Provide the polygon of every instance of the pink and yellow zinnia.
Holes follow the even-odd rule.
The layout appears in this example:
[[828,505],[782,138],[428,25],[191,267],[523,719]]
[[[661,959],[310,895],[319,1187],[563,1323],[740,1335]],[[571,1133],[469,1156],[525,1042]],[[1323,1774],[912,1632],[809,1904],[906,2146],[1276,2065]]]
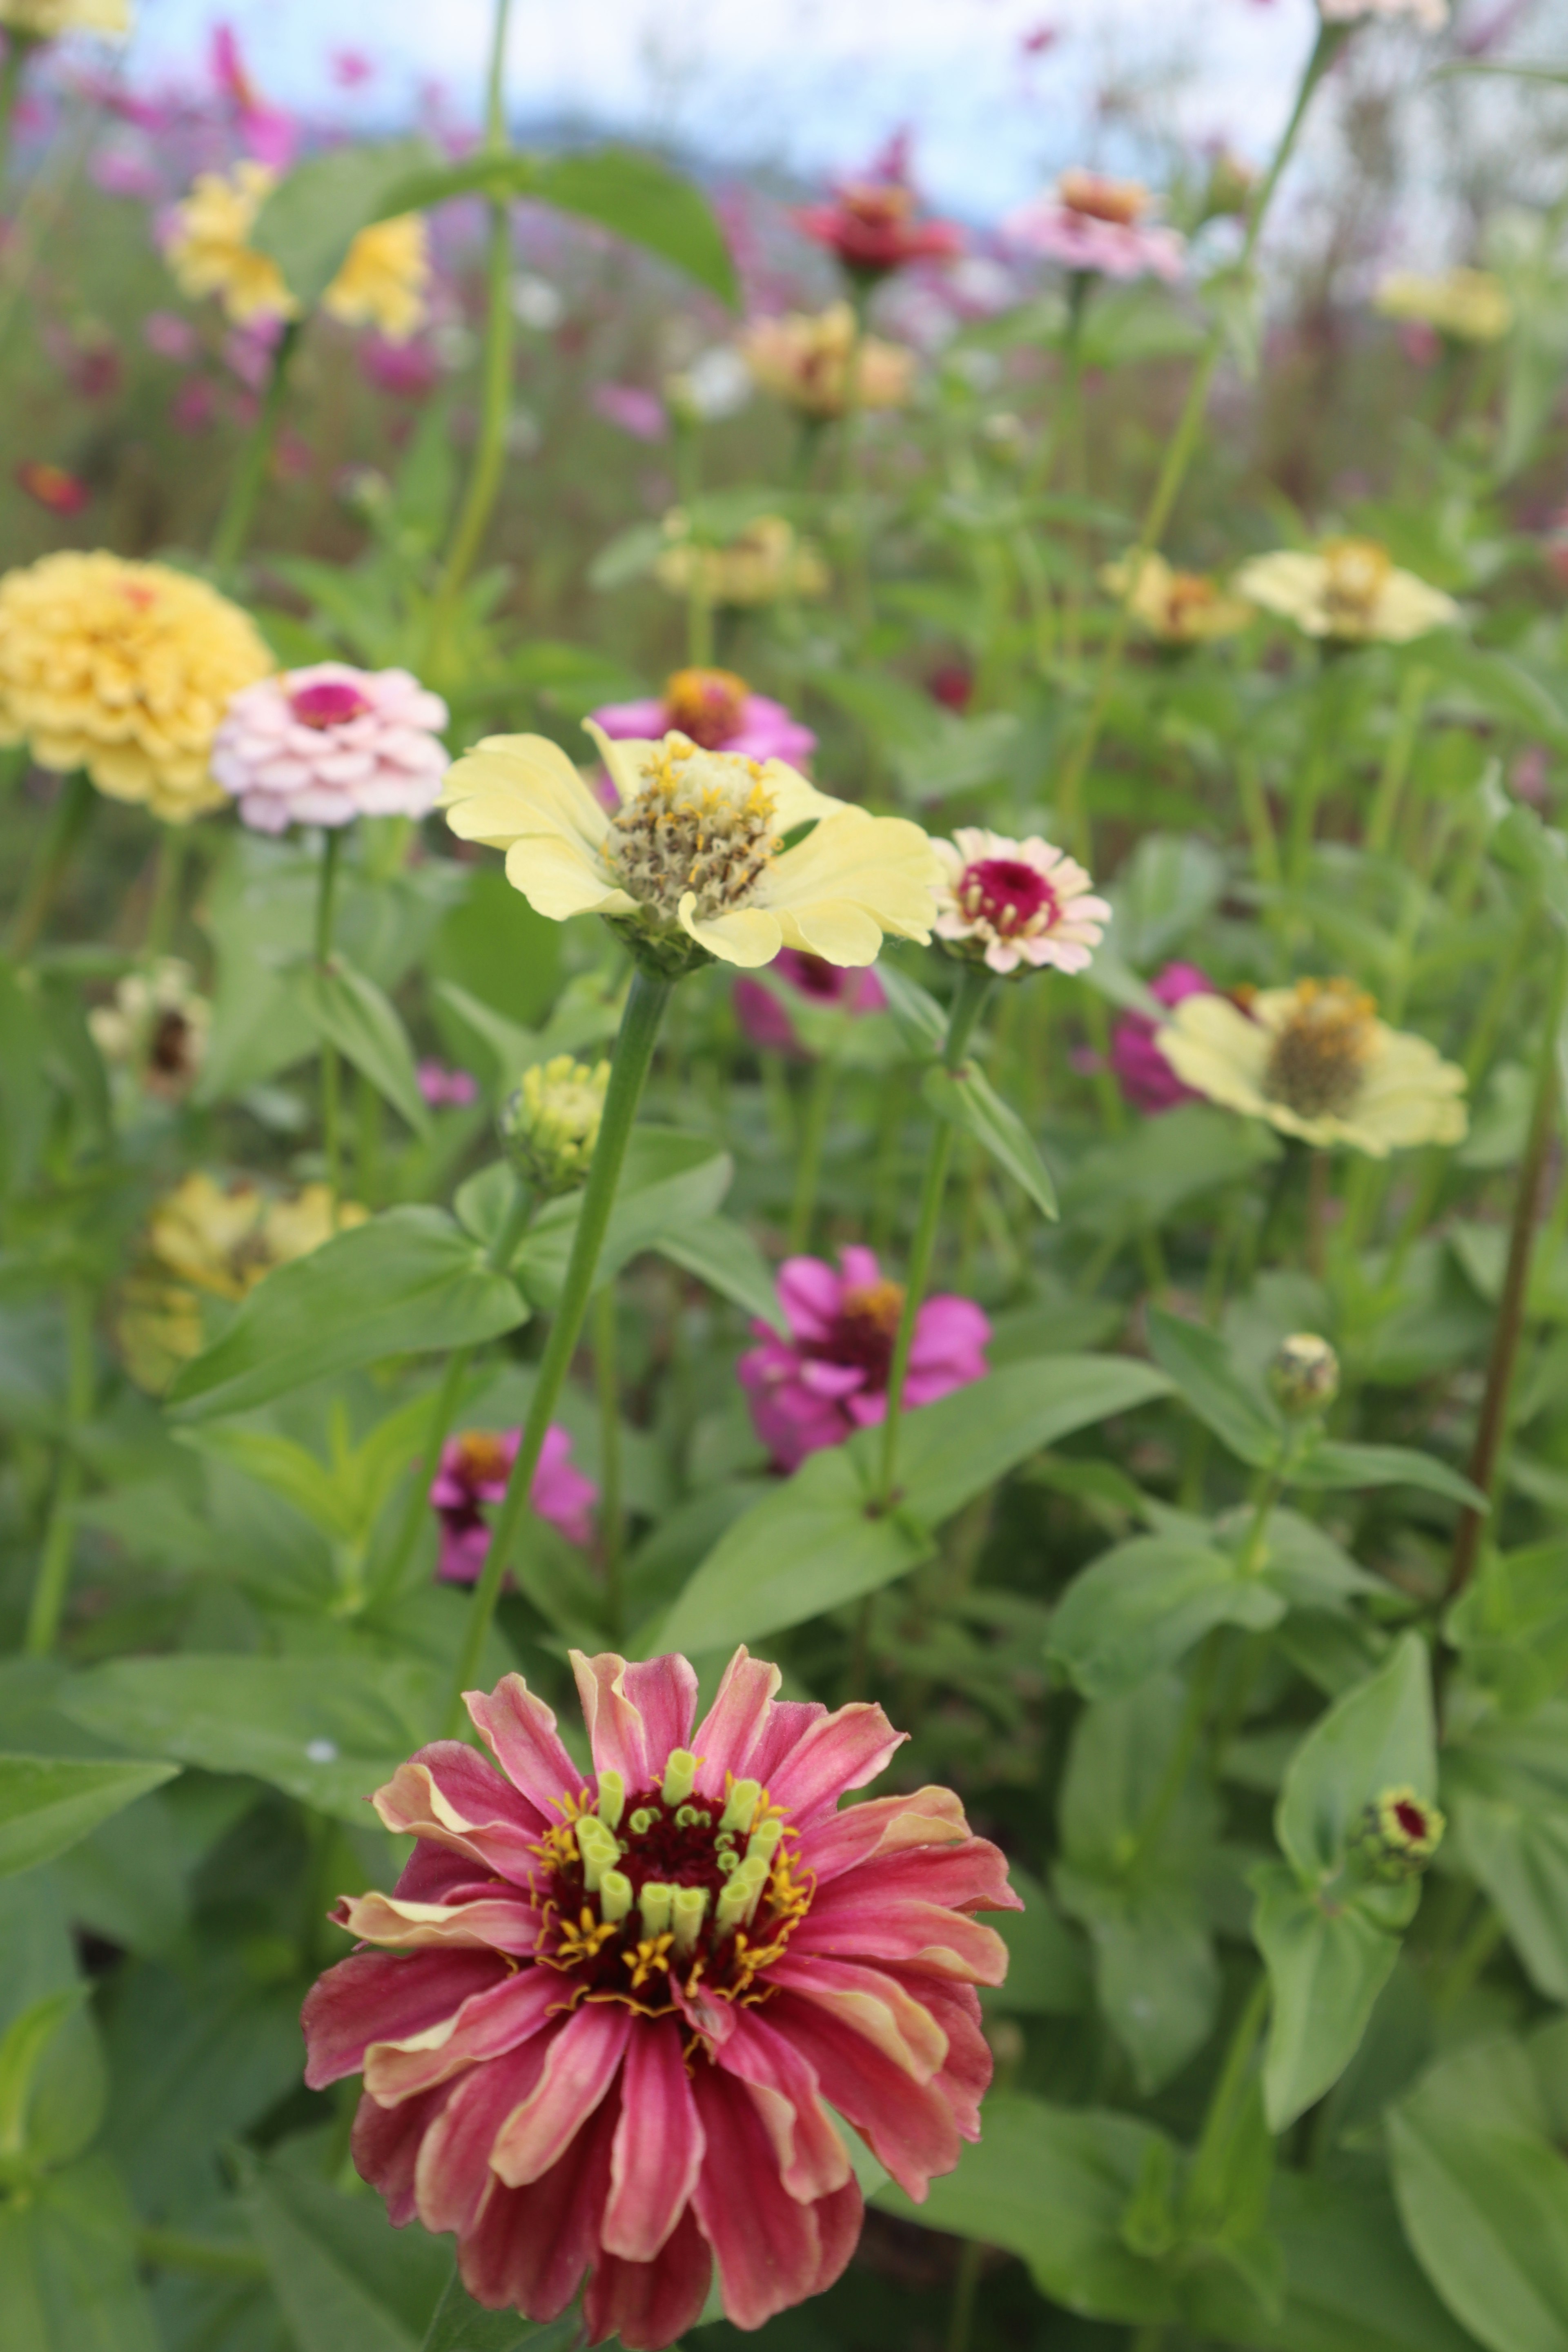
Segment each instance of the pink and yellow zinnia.
[[585,1779],[557,1736],[554,1717],[515,1674],[466,1703],[496,1768],[455,1740],[420,1750],[374,1799],[384,1825],[420,1841],[394,1893],[343,1897],[333,1916],[362,1945],[318,1982],[304,2006],[309,2084],[318,2088],[363,2070],[353,2158],[396,2221],[456,2233],[463,2284],[480,2303],[547,2321],[567,2309],[586,2276],[586,2339],[658,2352],[697,2322],[716,2262],[725,2315],[748,2330],[834,2283],[858,2238],[863,2200],[837,2119],[853,2127],[896,2181],[917,2200],[979,2133],[979,2103],[992,2074],[975,1986],[1003,1980],[1007,1950],[974,1911],[1018,1907],[1000,1850],[970,1833],[958,1798],[939,1788],[837,1808],[883,1769],[902,1740],[878,1706],[779,1702],[780,1671],[739,1649],[696,1731],[697,1675],[678,1654],[642,1663],[572,1653],[594,1759]]

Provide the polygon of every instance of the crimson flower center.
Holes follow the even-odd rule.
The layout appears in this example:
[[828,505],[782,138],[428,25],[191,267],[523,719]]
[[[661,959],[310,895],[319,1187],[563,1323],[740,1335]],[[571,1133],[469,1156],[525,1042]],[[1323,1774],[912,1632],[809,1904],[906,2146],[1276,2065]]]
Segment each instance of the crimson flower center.
[[1394,1815],[1401,1830],[1411,1839],[1418,1841],[1426,1837],[1429,1826],[1422,1807],[1408,1800],[1398,1800],[1393,1807]]
[[372,708],[367,698],[353,686],[344,681],[320,681],[294,691],[289,698],[293,716],[301,723],[312,729],[324,730],[343,724],[363,715]]
[[1051,883],[1031,865],[1017,859],[984,858],[968,866],[961,877],[956,894],[960,908],[970,922],[986,921],[1000,939],[1012,938],[1054,925],[1060,914],[1060,903]]
[[665,713],[668,726],[681,732],[704,750],[720,750],[735,737],[742,728],[749,688],[745,680],[732,672],[718,668],[690,667],[674,673],[667,682]]
[[843,1290],[839,1309],[823,1340],[807,1344],[804,1352],[817,1360],[862,1370],[873,1392],[886,1390],[895,1342],[905,1302],[903,1286],[886,1279],[868,1286],[851,1286]]

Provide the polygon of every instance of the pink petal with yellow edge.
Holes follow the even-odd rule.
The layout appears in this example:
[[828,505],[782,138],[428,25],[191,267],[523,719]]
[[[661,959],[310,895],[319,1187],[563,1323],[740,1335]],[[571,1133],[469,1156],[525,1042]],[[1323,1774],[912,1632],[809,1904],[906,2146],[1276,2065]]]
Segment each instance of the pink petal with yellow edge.
[[707,2301],[712,2271],[711,2253],[689,2207],[658,2256],[648,2263],[632,2263],[610,2253],[602,2253],[595,2264],[583,2305],[588,2340],[595,2345],[613,2336],[627,2352],[662,2352],[695,2326]]
[[454,2015],[471,1996],[507,1980],[509,1973],[499,1955],[477,1951],[453,1951],[399,1958],[384,1952],[355,1953],[325,1972],[308,1993],[300,2015],[308,2053],[304,2080],[310,2089],[318,2090],[362,2069],[366,2050],[373,2042],[418,2034]]
[[[850,1893],[836,1904],[826,1898],[816,1902],[790,1939],[792,1955],[894,1961],[911,1969],[958,1980],[998,1985],[1005,1979],[1008,1949],[996,1931],[966,1916],[938,1904],[912,1900],[865,1898]],[[853,1888],[854,1880],[840,1880],[839,1888]]]
[[813,2293],[822,2257],[821,2236],[813,2209],[789,2197],[782,2185],[768,2135],[755,2104],[742,2084],[709,2066],[700,2071],[693,2085],[708,2147],[692,2202],[700,2223],[719,2263],[725,2315],[742,2329],[752,2329]]
[[492,2309],[513,2307],[538,2322],[556,2318],[569,2306],[597,2249],[596,2229],[606,2194],[616,2108],[608,2101],[586,2123],[558,2164],[525,2189],[510,2189],[492,2174],[470,2226],[459,2241],[459,2271],[466,2289],[478,2301]]
[[810,1821],[815,1813],[830,1809],[843,1793],[864,1785],[882,1770],[909,1736],[895,1730],[879,1706],[857,1701],[809,1724],[787,1755],[767,1759],[767,1771],[759,1770],[773,1802],[786,1809],[797,1827]]
[[621,2110],[612,2153],[610,2193],[599,2238],[606,2252],[637,2266],[651,2263],[672,2233],[692,2192],[702,2160],[704,2141],[684,2057],[683,2037],[678,2019],[639,2021],[627,2044],[621,2089]]
[[372,1892],[342,1898],[330,1916],[340,1926],[363,1941],[424,1950],[444,1947],[484,1947],[519,1956],[531,1953],[539,1938],[539,1913],[523,1900],[498,1897],[455,1905],[422,1904]]
[[688,1745],[695,1715],[697,1687],[695,1674],[685,1658],[672,1655],[631,1664],[614,1652],[589,1657],[574,1650],[569,1654],[576,1679],[596,1771],[617,1770],[629,1791],[660,1780],[670,1748]]
[[973,1986],[910,1977],[906,1985],[928,2007],[948,2038],[947,2061],[932,2081],[948,2101],[962,2137],[972,2141],[980,2138],[980,2103],[993,2078],[993,2056],[981,2026],[982,2012],[979,1997]]
[[486,1870],[525,1883],[538,1861],[534,1849],[550,1822],[484,1759],[455,1740],[423,1750],[399,1768],[391,1780],[374,1793],[374,1806],[384,1825],[395,1834],[413,1833],[462,1853]]
[[960,2156],[960,2134],[939,2083],[917,2080],[841,2016],[792,1993],[781,1994],[773,2007],[773,2020],[817,2074],[824,2097],[862,2135],[881,2164],[910,2198],[922,2202],[930,2178],[951,2171]]
[[579,1792],[584,1778],[556,1734],[556,1717],[543,1702],[531,1695],[521,1675],[509,1673],[491,1693],[464,1693],[464,1700],[472,1723],[507,1777],[548,1822],[562,1819],[562,1796]]
[[[472,1889],[480,1882],[471,1858],[426,1840],[418,1841],[392,1890],[397,1898],[414,1902],[447,1904],[462,1899],[462,1889]],[[488,1880],[492,1874],[486,1870],[481,1876]]]
[[793,1947],[768,1969],[769,1983],[798,1995],[801,2001],[824,2011],[880,2051],[895,2067],[921,2084],[929,2081],[946,2061],[946,2039],[925,2003],[910,1993],[889,1970],[816,1955],[797,1957]]
[[914,1853],[885,1853],[866,1860],[856,1872],[835,1885],[832,1895],[818,1898],[842,1911],[852,1903],[862,1904],[869,1914],[885,1903],[911,1899],[964,1913],[977,1909],[1021,1910],[1022,1903],[1006,1882],[1007,1858],[990,1841],[969,1837],[954,1844]]
[[385,2199],[390,2221],[400,2229],[417,2217],[415,2184],[416,2165],[424,2137],[448,2095],[449,2086],[445,2085],[395,2109],[385,2109],[367,2095],[359,2101],[351,2134],[351,2155],[359,2176]]
[[425,2227],[436,2232],[467,2228],[493,2177],[490,2160],[498,2136],[508,2119],[531,2095],[542,2074],[552,2042],[539,2035],[492,2064],[475,2069],[457,2083],[420,2149],[416,2174],[416,2206]]
[[820,2248],[817,2269],[810,2291],[813,2295],[823,2293],[843,2274],[859,2242],[864,2220],[864,2202],[858,2181],[852,2177],[841,2189],[818,2200],[812,2210],[818,2227]]
[[455,2014],[422,2032],[373,2042],[365,2053],[364,2086],[382,2105],[390,2105],[427,2089],[473,2063],[500,2057],[542,2031],[562,2010],[567,1995],[558,1978],[549,1969],[532,1969],[516,1972],[468,2000]]
[[536,2180],[557,2163],[586,2119],[601,2103],[616,2077],[635,2020],[632,2012],[622,2004],[584,2003],[550,2042],[539,2082],[501,2128],[490,2154],[491,2168],[508,2187],[521,2187]]
[[813,1826],[802,1851],[819,1886],[879,1855],[964,1842],[970,1834],[961,1801],[952,1790],[930,1786],[910,1796],[872,1800],[849,1808]]
[[847,2152],[822,2105],[818,2083],[813,2069],[785,2038],[775,2032],[757,2011],[739,2011],[736,2032],[727,2041],[719,2062],[723,2070],[747,2083],[773,2146],[777,2168],[786,2191],[798,2201],[811,2202],[841,2189],[852,2174]]

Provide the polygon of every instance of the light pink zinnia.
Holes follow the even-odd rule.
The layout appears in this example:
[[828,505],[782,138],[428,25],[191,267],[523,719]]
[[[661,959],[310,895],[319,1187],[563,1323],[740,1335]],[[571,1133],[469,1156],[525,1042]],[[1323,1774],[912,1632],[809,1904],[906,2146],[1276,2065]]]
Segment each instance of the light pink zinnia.
[[[778,1296],[792,1336],[786,1340],[760,1320],[752,1327],[761,1344],[740,1358],[738,1376],[748,1392],[753,1424],[779,1466],[791,1471],[811,1453],[845,1443],[857,1429],[880,1423],[886,1416],[888,1378],[905,1297],[901,1286],[883,1277],[872,1251],[853,1245],[840,1252],[841,1273],[813,1256],[792,1256],[779,1269]],[[980,1307],[953,1294],[927,1298],[917,1317],[903,1402],[912,1407],[931,1402],[985,1375],[990,1323]]]
[[[1202,1097],[1178,1076],[1155,1042],[1159,1024],[1150,1016],[1130,1012],[1119,1019],[1112,1034],[1110,1061],[1124,1097],[1136,1109],[1157,1115]],[[1197,966],[1176,961],[1164,966],[1150,985],[1150,992],[1163,1006],[1173,1007],[1192,994],[1215,992],[1213,981]]]
[[553,1715],[514,1674],[466,1706],[500,1771],[458,1741],[437,1742],[402,1767],[373,1801],[385,1827],[420,1841],[394,1893],[343,1897],[333,1916],[363,1946],[318,1981],[303,2009],[311,2087],[364,2074],[352,2152],[395,2221],[456,2233],[463,2284],[479,2303],[548,2321],[568,2308],[586,2271],[585,2337],[658,2352],[698,2321],[716,2258],[725,2315],[748,2330],[834,2283],[858,2242],[863,2202],[831,2105],[913,2199],[975,2138],[991,2069],[974,1986],[1003,1981],[1006,1948],[973,1912],[1017,1907],[998,1848],[970,1834],[958,1798],[942,1788],[836,1808],[883,1769],[901,1741],[878,1706],[779,1702],[780,1672],[741,1648],[695,1734],[697,1676],[684,1657],[572,1656],[594,1758],[586,1780],[558,1738]]
[[370,673],[330,661],[264,679],[232,697],[216,738],[210,764],[215,781],[238,802],[241,819],[253,829],[279,835],[294,823],[335,827],[369,815],[424,816],[435,805],[449,760],[439,735],[447,723],[447,705],[402,668]]
[[1052,966],[1070,973],[1086,970],[1112,913],[1108,902],[1091,894],[1090,876],[1074,859],[1037,835],[1018,842],[977,827],[957,828],[952,841],[933,839],[932,845],[943,868],[934,934],[967,961],[983,961],[998,974],[1010,974],[1023,966]]
[[[884,1010],[887,997],[873,968],[838,967],[801,950],[784,949],[769,968],[769,975],[784,982],[806,1000],[852,1014],[863,1014]],[[734,982],[733,999],[740,1025],[753,1045],[808,1059],[808,1049],[802,1044],[786,1006],[761,982],[744,975]]]
[[1004,234],[1017,245],[1074,272],[1093,273],[1125,281],[1152,274],[1173,282],[1182,277],[1185,262],[1185,244],[1179,233],[1144,219],[1152,200],[1140,184],[1112,180],[1075,169],[1060,175],[1054,195],[1018,208],[1004,223]]
[[[447,1443],[428,1496],[441,1521],[441,1547],[437,1573],[441,1580],[472,1584],[480,1576],[491,1534],[479,1506],[502,1500],[521,1442],[521,1429],[500,1433],[475,1430],[463,1433]],[[573,1441],[567,1431],[553,1423],[547,1430],[529,1493],[531,1508],[581,1547],[590,1543],[598,1491],[595,1482],[569,1462]]]
[[590,715],[612,740],[660,740],[668,730],[677,730],[702,748],[764,761],[776,758],[794,767],[812,756],[818,739],[777,701],[752,691],[743,678],[722,669],[692,667],[672,674],[663,697],[604,707]]

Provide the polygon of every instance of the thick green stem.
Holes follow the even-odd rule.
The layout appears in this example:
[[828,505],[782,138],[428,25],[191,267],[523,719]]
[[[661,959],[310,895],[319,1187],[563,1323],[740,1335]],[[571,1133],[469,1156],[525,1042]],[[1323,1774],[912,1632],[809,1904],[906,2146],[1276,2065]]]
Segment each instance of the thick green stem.
[[[1089,846],[1082,805],[1083,788],[1109,709],[1131,629],[1132,601],[1145,559],[1159,547],[1199,440],[1210,392],[1231,330],[1224,308],[1215,318],[1192,378],[1185,404],[1171,439],[1127,569],[1127,587],[1103,649],[1086,723],[1066,764],[1058,793],[1058,818],[1063,835],[1088,852]],[[1254,201],[1235,278],[1245,289],[1260,234],[1280,176],[1293,150],[1312,95],[1346,37],[1348,27],[1324,25],[1321,26],[1289,117],[1271,164]]]
[[634,973],[617,1038],[599,1133],[579,1213],[563,1292],[541,1364],[521,1440],[472,1601],[446,1716],[445,1729],[450,1737],[460,1723],[463,1692],[473,1683],[553,1410],[569,1370],[594,1288],[595,1273],[639,1099],[674,983],[640,967]]
[[184,826],[166,823],[161,830],[142,947],[143,956],[151,962],[168,954],[178,917],[181,886],[189,834]]
[[230,574],[245,552],[268,471],[287,394],[289,372],[300,339],[300,324],[298,320],[286,323],[275,349],[262,404],[237,463],[227,496],[216,527],[208,555],[212,566],[221,578]]
[[595,1300],[594,1358],[600,1424],[601,1480],[599,1526],[605,1580],[606,1633],[612,1645],[618,1645],[624,1634],[622,1476],[616,1339],[616,1303],[614,1283],[602,1285]]
[[[1560,1087],[1558,1056],[1568,995],[1568,939],[1558,936],[1554,949],[1554,967],[1539,1050],[1531,1121],[1515,1198],[1507,1262],[1479,1421],[1467,1475],[1474,1486],[1490,1498],[1507,1422],[1516,1362],[1526,1320],[1530,1269],[1537,1229],[1542,1185],[1558,1112]],[[1479,1552],[1482,1514],[1466,1507],[1458,1521],[1447,1586],[1450,1595],[1461,1590],[1473,1571]]]
[[[321,1132],[332,1223],[336,1228],[341,1190],[341,1067],[336,1046],[324,1036],[320,1044]],[[343,829],[331,826],[323,830],[316,917],[314,950],[317,971],[324,976],[331,965],[336,890]]]
[[797,1144],[795,1182],[787,1238],[790,1254],[798,1254],[808,1246],[815,1214],[824,1149],[837,1072],[832,1057],[826,1055],[818,1061],[810,1076]]
[[[947,1118],[938,1120],[930,1144],[908,1268],[902,1309],[889,1369],[879,1487],[879,1505],[886,1510],[893,1499],[903,1395],[914,1336],[934,1248],[954,1139],[954,1129]],[[964,967],[952,1005],[942,1065],[950,1071],[959,1066],[992,985],[992,976],[983,965]]]
[[68,1287],[65,1298],[68,1351],[67,1428],[63,1437],[41,1557],[26,1628],[25,1649],[27,1655],[45,1656],[55,1649],[67,1597],[75,1531],[74,1514],[82,1486],[82,1463],[77,1439],[92,1412],[94,1382],[93,1297],[86,1284],[77,1281]]
[[173,2271],[207,2278],[259,2282],[268,2276],[267,2260],[251,2245],[202,2238],[191,2233],[163,2229],[144,2229],[137,2232],[136,2246],[139,2263],[149,2269]]
[[6,936],[5,953],[12,961],[23,961],[30,952],[53,906],[77,845],[89,822],[97,795],[86,774],[77,771],[61,784],[34,859],[25,893]]

